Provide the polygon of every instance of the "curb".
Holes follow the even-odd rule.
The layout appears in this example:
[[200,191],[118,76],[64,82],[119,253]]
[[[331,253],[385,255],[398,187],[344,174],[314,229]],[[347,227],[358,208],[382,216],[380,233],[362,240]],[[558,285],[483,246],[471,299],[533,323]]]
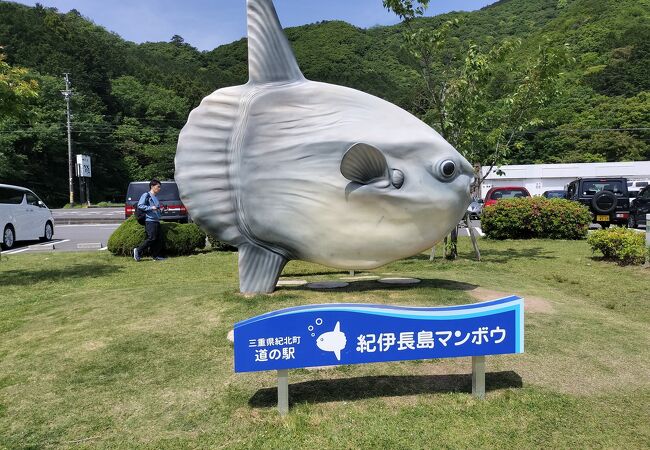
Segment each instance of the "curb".
[[116,219],[118,218],[54,218],[54,223],[55,227],[58,225],[66,225],[89,224],[119,224],[125,220],[122,218]]

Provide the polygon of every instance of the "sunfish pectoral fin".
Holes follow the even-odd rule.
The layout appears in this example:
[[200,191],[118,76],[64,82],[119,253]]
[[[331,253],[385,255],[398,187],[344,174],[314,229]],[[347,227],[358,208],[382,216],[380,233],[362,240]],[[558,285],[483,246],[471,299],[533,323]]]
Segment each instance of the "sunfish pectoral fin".
[[288,40],[285,35],[279,20],[272,0],[247,0],[248,40],[249,82],[256,83],[288,82],[305,80],[298,65]]
[[340,356],[341,350],[334,350],[335,355],[338,361],[340,361]]
[[363,143],[357,143],[350,147],[345,153],[342,158],[340,168],[341,174],[348,180],[365,185],[377,183],[377,187],[386,187],[390,186],[390,177],[389,168],[384,154],[378,149],[371,145]]
[[284,267],[288,261],[284,256],[253,244],[244,244],[239,247],[239,264],[240,292],[246,294],[260,294],[271,293],[275,290],[278,279]]

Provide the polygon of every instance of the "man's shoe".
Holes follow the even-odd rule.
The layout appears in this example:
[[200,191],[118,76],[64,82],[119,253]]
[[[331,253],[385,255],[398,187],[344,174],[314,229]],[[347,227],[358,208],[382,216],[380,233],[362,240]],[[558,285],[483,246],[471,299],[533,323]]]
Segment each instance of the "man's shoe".
[[139,253],[138,248],[134,248],[133,251],[133,256],[135,261],[138,262],[142,259],[141,258]]
[[156,257],[152,258],[156,261],[163,261],[167,259],[168,258],[157,256],[159,257]]

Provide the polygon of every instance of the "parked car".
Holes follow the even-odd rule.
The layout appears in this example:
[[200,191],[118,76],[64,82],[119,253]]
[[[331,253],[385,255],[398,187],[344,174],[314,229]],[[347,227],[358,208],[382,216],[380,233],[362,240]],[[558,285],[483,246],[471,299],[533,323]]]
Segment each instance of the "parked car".
[[543,193],[542,196],[549,199],[556,198],[566,199],[566,191],[562,190],[548,190]]
[[[164,207],[162,211],[162,220],[167,221],[188,222],[189,218],[187,210],[181,200],[177,185],[174,181],[161,181],[161,190],[157,197]],[[127,219],[134,214],[136,205],[143,193],[149,191],[149,181],[142,181],[140,182],[131,182],[128,187],[125,203],[125,218]]]
[[0,229],[2,233],[0,244],[4,250],[11,249],[17,241],[39,240],[46,241],[51,240],[54,232],[54,221],[50,210],[35,193],[24,187],[0,184]]
[[570,183],[567,188],[567,198],[571,200],[576,201],[588,206],[593,216],[593,222],[600,224],[603,228],[607,228],[610,224],[627,225],[629,218],[629,197],[627,187],[627,179],[619,177],[609,177],[605,178],[580,178]]
[[467,213],[471,219],[478,220],[481,216],[484,203],[483,199],[474,197],[467,209]]
[[628,191],[631,192],[637,192],[637,193],[642,189],[650,185],[650,181],[648,180],[628,180],[627,183]]
[[628,227],[633,228],[637,228],[639,225],[648,226],[645,215],[650,214],[650,185],[641,190],[633,201],[631,201],[630,209],[630,213],[628,221]]
[[532,197],[527,189],[523,187],[513,186],[508,186],[506,187],[494,187],[488,190],[487,194],[486,194],[484,206],[486,207],[495,204],[498,200],[515,198]]

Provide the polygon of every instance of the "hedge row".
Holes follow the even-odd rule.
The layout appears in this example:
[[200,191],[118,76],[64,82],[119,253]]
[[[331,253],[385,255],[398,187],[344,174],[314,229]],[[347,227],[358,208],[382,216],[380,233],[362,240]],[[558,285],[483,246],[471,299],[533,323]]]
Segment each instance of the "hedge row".
[[593,231],[588,238],[587,242],[595,253],[596,249],[601,252],[605,259],[615,261],[622,265],[633,264],[640,264],[644,263],[646,255],[650,250],[645,243],[645,235],[630,229],[617,227],[601,230]]
[[547,199],[542,197],[528,198],[507,199],[501,200],[495,204],[484,208],[481,219],[481,227],[487,238],[496,239],[524,239],[539,238],[576,240],[585,238],[592,219],[589,209],[579,203],[563,199]]
[[219,240],[213,236],[208,235],[208,240],[210,244],[212,249],[216,251],[232,252],[236,252],[239,250],[235,247],[225,242]]
[[[181,255],[188,255],[199,249],[205,248],[206,242],[206,234],[194,223],[185,224],[166,222],[162,222],[162,230],[164,242],[164,246],[163,253],[170,256]],[[139,224],[135,218],[131,217],[120,225],[110,237],[108,243],[108,249],[113,255],[131,256],[133,249],[141,244],[144,240],[146,236],[145,227]]]

